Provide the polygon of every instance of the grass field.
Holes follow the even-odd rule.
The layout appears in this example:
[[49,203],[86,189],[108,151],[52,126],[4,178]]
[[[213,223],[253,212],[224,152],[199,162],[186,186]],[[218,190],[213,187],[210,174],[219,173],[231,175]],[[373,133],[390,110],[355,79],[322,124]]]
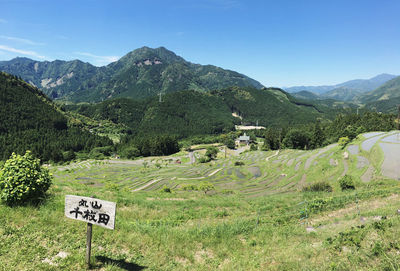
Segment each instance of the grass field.
[[[84,161],[66,166],[50,167],[55,180],[50,190],[48,199],[39,206],[30,206],[11,208],[0,204],[0,270],[85,270],[86,224],[64,217],[64,199],[67,194],[90,196],[117,202],[116,229],[112,231],[94,226],[92,263],[94,270],[375,270],[398,270],[400,266],[400,217],[397,211],[400,207],[400,188],[398,181],[381,176],[381,168],[385,156],[376,143],[368,152],[361,145],[367,138],[360,137],[344,150],[335,145],[312,151],[287,150],[263,152],[259,151],[247,152],[225,158],[222,152],[215,161],[204,164],[190,164],[185,151],[169,157],[154,157],[132,161],[113,160],[107,161]],[[300,192],[304,186],[322,180],[332,184],[333,192]],[[356,181],[356,190],[341,191],[337,180],[346,174],[352,175]],[[206,193],[196,190],[204,181],[213,184],[214,189]],[[344,159],[344,152],[350,152],[348,159]],[[163,192],[165,187],[171,188],[171,192]],[[234,166],[241,161],[243,165]]]

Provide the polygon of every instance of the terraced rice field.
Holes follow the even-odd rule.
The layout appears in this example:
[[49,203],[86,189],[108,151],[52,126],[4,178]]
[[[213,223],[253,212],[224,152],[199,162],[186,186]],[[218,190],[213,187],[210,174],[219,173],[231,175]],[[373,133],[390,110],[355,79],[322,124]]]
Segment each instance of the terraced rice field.
[[[213,184],[217,192],[223,191],[242,194],[249,197],[256,197],[265,195],[299,190],[306,184],[321,180],[326,180],[335,186],[339,177],[349,174],[359,178],[362,182],[370,182],[374,177],[400,178],[400,134],[395,131],[386,133],[382,132],[367,133],[360,136],[344,149],[336,144],[329,145],[321,149],[310,151],[289,150],[273,151],[248,151],[235,156],[223,157],[221,152],[219,158],[207,164],[191,164],[187,153],[181,153],[172,157],[154,157],[141,159],[133,161],[115,160],[100,161],[85,161],[57,168],[55,172],[56,177],[68,182],[78,182],[91,186],[107,186],[112,187],[115,183],[120,188],[129,189],[133,192],[158,190],[165,186],[178,190],[184,185],[191,184],[197,184],[202,181],[207,181]],[[241,162],[245,165],[235,166],[235,162]],[[185,162],[181,164],[175,163],[178,159]]]

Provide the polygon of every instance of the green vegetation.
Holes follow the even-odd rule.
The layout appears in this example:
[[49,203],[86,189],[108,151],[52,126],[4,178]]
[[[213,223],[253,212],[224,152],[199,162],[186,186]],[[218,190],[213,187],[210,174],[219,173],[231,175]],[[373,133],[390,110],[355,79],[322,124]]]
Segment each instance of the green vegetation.
[[[64,166],[51,166],[55,179],[49,191],[50,197],[39,207],[25,206],[14,208],[0,204],[0,267],[5,270],[84,270],[86,224],[63,217],[65,194],[90,195],[117,203],[117,216],[116,229],[112,231],[94,226],[92,248],[92,264],[94,270],[120,270],[145,268],[153,270],[352,270],[356,265],[359,270],[392,270],[398,267],[400,246],[398,240],[400,220],[396,213],[400,202],[400,191],[397,181],[387,179],[379,175],[369,182],[357,184],[357,190],[341,190],[338,180],[344,171],[342,156],[343,150],[337,145],[329,149],[312,151],[296,150],[282,150],[278,153],[256,151],[226,158],[218,158],[207,164],[175,164],[172,159],[182,159],[188,154],[184,152],[167,157],[149,157],[134,161],[85,161]],[[352,176],[363,173],[356,170],[356,156],[350,156],[346,163]],[[303,187],[329,187],[333,190],[316,188],[302,193]],[[306,171],[305,164],[313,158],[312,166]],[[234,167],[235,162],[243,162],[242,167]],[[339,161],[338,165],[331,164],[330,159]]]
[[328,121],[318,121],[314,123],[305,125],[300,125],[288,128],[268,128],[264,133],[258,132],[260,136],[264,137],[264,150],[275,150],[280,148],[305,149],[312,149],[334,143],[339,141],[339,145],[344,148],[350,141],[356,138],[359,134],[370,131],[390,131],[396,128],[396,116],[392,114],[384,114],[369,112],[361,114],[349,114],[345,115],[339,114],[332,122]]
[[100,101],[111,98],[121,97],[142,98],[154,96],[160,92],[164,94],[176,91],[186,90],[207,91],[233,86],[250,86],[258,88],[263,87],[260,83],[242,74],[210,65],[199,65],[188,62],[174,53],[162,47],[154,49],[145,46],[127,54],[119,60],[104,67],[96,67],[88,63],[84,63],[78,60],[70,61],[64,61],[40,62],[25,58],[16,58],[12,60],[0,62],[0,70],[17,75],[41,88],[50,97],[78,102],[85,101]]
[[332,190],[333,190],[331,185],[325,181],[320,181],[308,185],[304,187],[303,187],[302,191],[305,192],[332,192]]
[[206,156],[211,159],[215,159],[216,158],[219,151],[219,149],[215,147],[211,146],[212,147],[208,147],[206,151],[205,156]]
[[[196,144],[193,137],[200,135],[208,135],[227,134],[220,140],[230,148],[234,148],[234,141],[237,135],[228,132],[233,130],[235,124],[246,123],[255,125],[258,120],[259,125],[285,127],[297,123],[304,124],[312,122],[319,118],[328,119],[334,116],[337,112],[326,107],[315,107],[311,105],[298,104],[296,100],[286,93],[278,89],[261,89],[232,87],[225,89],[204,93],[193,91],[185,91],[175,92],[164,96],[161,103],[154,97],[143,100],[120,99],[110,100],[94,105],[85,104],[77,105],[65,105],[64,108],[99,121],[109,121],[117,125],[127,127],[126,132],[135,136],[140,136],[166,134],[181,138],[193,138],[192,143]],[[200,143],[211,143],[202,137],[198,137]],[[233,117],[232,112],[240,115],[243,120]]]
[[364,104],[383,100],[387,100],[389,103],[391,99],[400,97],[399,96],[400,81],[400,77],[395,77],[395,78],[387,82],[378,88],[372,91],[367,93],[359,98],[360,102],[364,103]]
[[339,147],[340,145],[343,149],[350,141],[349,137],[345,136],[346,137],[340,137],[338,141]]
[[351,189],[353,190],[355,189],[355,185],[353,177],[350,175],[345,175],[339,179],[339,184],[341,189],[343,190],[347,190]]
[[176,138],[169,136],[165,135],[156,136],[140,137],[141,136],[133,137],[124,137],[121,142],[117,147],[120,151],[122,157],[131,159],[135,157],[142,156],[152,156],[169,155],[175,153],[179,151],[179,146]]
[[18,205],[25,204],[29,202],[36,202],[42,199],[52,183],[52,178],[47,169],[40,166],[39,160],[34,158],[28,150],[23,156],[13,153],[9,159],[4,164],[3,168],[0,168],[0,197],[2,201],[8,205]]
[[68,160],[72,152],[84,152],[89,153],[94,147],[112,146],[112,141],[107,138],[95,135],[86,130],[73,126],[69,126],[68,119],[59,108],[46,97],[42,92],[14,76],[3,73],[0,73],[0,160],[5,160],[14,152],[22,155],[27,149],[31,150],[33,155],[41,159],[42,162],[50,161],[57,162]]

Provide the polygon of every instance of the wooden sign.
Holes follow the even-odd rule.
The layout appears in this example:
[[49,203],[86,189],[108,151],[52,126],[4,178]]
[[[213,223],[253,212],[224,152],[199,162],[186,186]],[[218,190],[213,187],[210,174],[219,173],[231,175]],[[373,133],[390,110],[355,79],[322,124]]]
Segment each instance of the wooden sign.
[[65,200],[65,216],[72,219],[78,220],[96,225],[110,229],[114,229],[115,223],[116,203],[88,197],[77,196],[73,195],[66,195]]

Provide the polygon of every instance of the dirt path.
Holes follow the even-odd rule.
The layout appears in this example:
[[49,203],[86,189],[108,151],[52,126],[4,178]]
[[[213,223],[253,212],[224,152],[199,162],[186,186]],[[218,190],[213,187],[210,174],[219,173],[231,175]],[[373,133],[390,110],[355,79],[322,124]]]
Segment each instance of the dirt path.
[[347,161],[343,159],[344,170],[342,174],[341,173],[341,177],[342,177],[346,175],[348,170],[348,166]]
[[266,161],[269,161],[269,159],[278,155],[279,154],[279,150],[277,150],[276,153],[266,158]]
[[214,171],[208,175],[210,177],[214,175],[223,169],[224,168],[220,168]]
[[133,192],[139,191],[144,189],[157,182],[163,179],[156,179],[154,180],[153,180],[146,184],[138,188],[133,190]]

